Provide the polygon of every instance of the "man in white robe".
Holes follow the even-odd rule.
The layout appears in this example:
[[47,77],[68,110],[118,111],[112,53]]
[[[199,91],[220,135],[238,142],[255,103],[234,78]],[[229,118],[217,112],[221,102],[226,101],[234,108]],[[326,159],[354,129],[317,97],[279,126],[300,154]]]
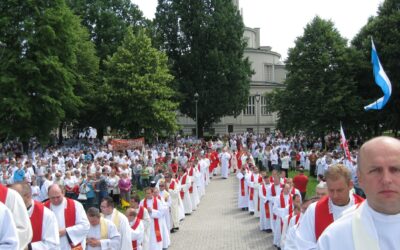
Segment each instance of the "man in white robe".
[[111,197],[107,196],[102,199],[100,207],[103,217],[108,220],[114,223],[120,235],[120,246],[122,250],[130,250],[132,249],[132,245],[130,237],[130,229],[129,222],[126,216],[117,210],[115,207],[113,199]]
[[51,173],[46,173],[44,176],[44,181],[40,189],[40,198],[42,202],[47,201],[48,199],[48,190],[49,186],[53,184],[52,177]]
[[[170,245],[171,244],[170,237],[170,230],[167,225],[167,216],[169,216],[169,206],[167,202],[169,198],[169,194],[164,190],[164,194],[163,196],[157,188],[153,188],[153,197],[154,199],[158,199],[162,204],[164,208],[162,211],[162,214],[159,220],[161,229],[162,240],[163,244],[163,249],[167,249]],[[160,183],[161,188],[163,185],[163,183]]]
[[190,178],[183,168],[182,170],[182,167],[179,171],[180,193],[181,198],[183,203],[185,214],[189,215],[193,212],[192,208],[192,204],[189,191],[191,184]]
[[90,223],[90,229],[87,238],[86,242],[87,246],[87,250],[110,250],[119,249],[123,250],[120,245],[121,240],[120,239],[120,235],[116,227],[113,222],[108,220],[101,217],[99,209],[94,207],[90,207],[87,212],[87,216]]
[[[49,188],[48,193],[49,201],[45,203],[45,206],[49,208],[53,211],[56,217],[58,224],[58,229],[60,240],[60,250],[71,250],[71,245],[75,246],[80,245],[85,249],[86,243],[86,237],[88,233],[90,228],[90,224],[87,217],[82,204],[77,201],[65,198],[64,193],[60,186],[56,184],[52,184]],[[68,215],[75,215],[75,221],[73,221],[71,226],[66,225],[66,220],[73,219]],[[76,210],[74,214],[72,214],[72,210]]]
[[142,221],[144,228],[144,233],[142,243],[142,249],[145,250],[149,250],[150,248],[150,221],[151,219],[149,213],[147,209],[140,205],[141,200],[139,196],[137,194],[133,196],[132,195],[130,205],[131,203],[131,208],[137,213],[137,217]]
[[163,248],[163,244],[161,228],[161,224],[160,220],[167,209],[159,199],[153,197],[153,192],[152,188],[145,188],[145,199],[141,201],[140,205],[145,207],[148,211],[151,218],[150,223],[150,245],[149,250],[160,250]]
[[19,243],[19,249],[24,249],[31,242],[33,233],[32,234],[32,229],[28,213],[25,206],[24,202],[21,196],[14,190],[6,187],[0,184],[0,204],[2,201],[11,212],[13,216],[13,219],[17,228],[18,237]]
[[368,140],[361,148],[359,153],[357,174],[360,186],[365,193],[367,198],[359,207],[356,206],[344,213],[343,217],[331,224],[323,233],[318,241],[318,249],[330,250],[333,249],[340,249],[353,250],[366,249],[370,250],[399,249],[400,213],[400,141],[394,138],[383,136]]
[[267,197],[267,192],[269,183],[269,179],[267,175],[266,176],[264,172],[263,181],[259,189],[260,209],[260,230],[270,233],[272,232],[271,227],[271,223],[270,221],[272,216],[272,212],[270,212]]
[[172,233],[179,229],[179,199],[179,186],[178,182],[174,179],[171,178],[171,174],[168,173],[165,177],[166,182],[165,184],[170,195],[170,201],[171,205],[170,209],[171,219],[171,223],[172,227],[171,232]]
[[11,212],[4,204],[0,202],[0,216],[2,225],[0,228],[0,249],[5,250],[12,250],[19,249],[18,234],[16,226]]
[[223,148],[222,152],[219,156],[221,164],[221,177],[225,179],[227,179],[229,175],[229,162],[231,158],[231,156],[227,150],[227,148]]
[[270,210],[271,214],[271,228],[274,233],[275,231],[275,227],[277,218],[276,215],[273,214],[273,208],[275,200],[275,197],[279,197],[281,193],[283,185],[280,183],[280,179],[278,175],[276,170],[273,170],[272,173],[272,178],[273,182],[271,183],[270,184],[267,190],[267,200],[269,203]]
[[144,226],[142,220],[140,220],[137,216],[136,210],[132,208],[128,208],[126,212],[126,215],[128,219],[129,223],[131,227],[131,231],[132,249],[135,250],[142,250],[142,245],[144,234]]
[[[60,241],[58,233],[58,226],[56,218],[53,212],[46,207],[42,204],[38,202],[34,202],[32,198],[32,192],[29,184],[25,183],[17,183],[13,184],[11,188],[17,191],[22,197],[30,218],[33,230],[33,236],[32,241],[30,244],[32,250],[50,250],[59,249],[60,245]],[[41,221],[38,219],[41,218]]]
[[356,195],[351,194],[350,192],[353,186],[351,180],[351,173],[344,165],[339,164],[330,166],[325,174],[329,195],[321,198],[318,202],[311,204],[304,215],[299,226],[296,231],[296,244],[298,249],[317,249],[317,241],[320,235],[328,225],[339,218],[342,212],[353,205],[362,201],[363,199]]
[[241,171],[237,173],[236,176],[239,181],[238,200],[238,208],[241,208],[243,211],[247,209],[248,207],[248,188],[246,180],[246,171],[247,171],[244,167],[239,170]]

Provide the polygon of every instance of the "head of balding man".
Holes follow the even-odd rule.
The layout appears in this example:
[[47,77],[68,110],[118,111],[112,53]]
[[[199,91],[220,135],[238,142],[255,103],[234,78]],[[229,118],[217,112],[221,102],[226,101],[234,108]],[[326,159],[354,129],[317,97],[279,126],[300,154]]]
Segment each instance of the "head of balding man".
[[30,185],[27,183],[19,182],[21,183],[16,183],[11,185],[10,188],[11,188],[18,192],[22,197],[25,204],[27,208],[31,206],[32,204],[32,193]]
[[368,201],[368,205],[372,207],[376,211],[385,214],[400,214],[400,140],[391,137],[381,136],[372,139],[363,144],[359,152],[357,173],[360,186],[365,193]]
[[62,188],[57,184],[53,184],[49,186],[48,191],[48,196],[51,204],[55,206],[56,206],[60,205],[63,201],[64,197],[64,192]]

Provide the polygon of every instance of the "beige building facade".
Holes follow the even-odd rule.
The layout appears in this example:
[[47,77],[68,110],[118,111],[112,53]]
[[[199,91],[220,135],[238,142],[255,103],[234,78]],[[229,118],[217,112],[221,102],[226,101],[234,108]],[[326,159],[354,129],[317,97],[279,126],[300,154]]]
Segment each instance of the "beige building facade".
[[[250,28],[246,27],[243,36],[247,43],[247,47],[244,52],[244,56],[249,59],[254,74],[251,78],[250,85],[250,92],[247,106],[238,117],[231,116],[223,117],[219,123],[215,123],[208,131],[203,131],[207,134],[224,135],[230,133],[242,133],[246,131],[256,133],[263,133],[275,130],[277,119],[276,113],[270,112],[265,95],[277,88],[284,88],[284,81],[286,77],[286,72],[285,67],[281,60],[281,55],[273,51],[270,46],[260,46],[260,28]],[[180,115],[178,121],[182,128],[181,134],[190,135],[195,135],[196,131],[196,122],[189,117]],[[238,7],[238,0],[234,0],[234,4]]]

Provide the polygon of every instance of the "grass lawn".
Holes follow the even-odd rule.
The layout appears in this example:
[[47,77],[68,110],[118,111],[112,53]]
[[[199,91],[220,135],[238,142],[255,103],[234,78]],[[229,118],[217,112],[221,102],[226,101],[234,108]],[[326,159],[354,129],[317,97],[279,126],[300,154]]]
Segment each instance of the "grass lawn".
[[[318,183],[317,180],[317,178],[311,177],[309,175],[309,171],[304,171],[305,175],[307,175],[309,179],[308,180],[307,189],[306,198],[309,198],[315,196],[315,188]],[[289,171],[289,177],[292,178],[299,173],[297,172],[299,171]]]

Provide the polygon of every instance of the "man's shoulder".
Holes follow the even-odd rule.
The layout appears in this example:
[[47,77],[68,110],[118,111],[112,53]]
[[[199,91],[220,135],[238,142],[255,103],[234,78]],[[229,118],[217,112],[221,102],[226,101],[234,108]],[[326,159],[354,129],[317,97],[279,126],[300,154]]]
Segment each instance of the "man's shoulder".
[[[340,218],[336,220],[325,229],[321,236],[319,240],[319,242],[320,240],[322,245],[342,244],[347,243],[345,239],[352,235],[352,224],[353,212],[347,213],[345,214]],[[343,240],[338,241],[337,239],[341,239]],[[342,248],[340,249],[344,249],[346,248]],[[344,241],[341,243],[339,242]]]

